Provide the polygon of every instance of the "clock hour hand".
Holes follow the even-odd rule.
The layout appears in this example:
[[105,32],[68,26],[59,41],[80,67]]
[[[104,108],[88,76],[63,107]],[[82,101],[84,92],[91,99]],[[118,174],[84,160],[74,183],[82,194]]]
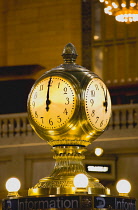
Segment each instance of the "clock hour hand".
[[49,110],[49,106],[51,102],[49,99],[49,96],[50,86],[52,78],[51,76],[48,83],[47,93],[46,102],[46,109],[47,113]]
[[105,112],[107,112],[108,103],[107,98],[107,88],[106,90],[106,94],[104,89],[103,87],[103,89],[105,98],[105,102],[103,102],[103,106],[105,107]]

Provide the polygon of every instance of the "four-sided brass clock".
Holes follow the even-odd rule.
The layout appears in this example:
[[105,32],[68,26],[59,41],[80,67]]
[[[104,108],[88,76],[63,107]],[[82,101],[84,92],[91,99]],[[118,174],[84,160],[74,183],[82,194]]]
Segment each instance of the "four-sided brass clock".
[[42,178],[34,188],[29,189],[28,194],[31,196],[37,195],[66,194],[75,194],[73,181],[76,174],[83,173],[89,178],[89,193],[105,194],[105,189],[96,178],[91,177],[87,174],[81,160],[85,158],[83,154],[86,150],[86,146],[92,143],[93,140],[103,133],[109,122],[111,114],[111,99],[107,88],[103,81],[94,73],[83,67],[75,64],[75,62],[77,55],[75,47],[70,43],[65,46],[63,53],[63,58],[65,62],[59,66],[46,72],[36,81],[31,90],[28,99],[28,114],[31,125],[37,134],[51,145],[53,150],[55,153],[54,158],[56,161],[54,169],[50,176]]
[[49,142],[52,146],[63,145],[82,145],[86,146],[89,144],[102,133],[108,125],[111,114],[111,101],[108,89],[104,83],[97,75],[83,67],[75,64],[74,62],[77,56],[75,49],[73,45],[69,43],[64,49],[63,56],[65,63],[47,72],[38,79],[35,83],[29,95],[28,102],[28,111],[30,122],[32,126],[35,130],[38,135],[43,139]]

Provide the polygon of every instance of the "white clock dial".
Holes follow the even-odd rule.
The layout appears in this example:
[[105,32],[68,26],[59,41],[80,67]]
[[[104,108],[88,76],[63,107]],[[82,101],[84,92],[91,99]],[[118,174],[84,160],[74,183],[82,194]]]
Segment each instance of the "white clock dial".
[[33,91],[31,92],[29,105],[30,109],[30,114],[32,118],[35,122],[36,124],[45,129],[52,129],[52,130],[60,128],[68,123],[72,117],[75,111],[76,103],[76,95],[75,90],[71,84],[68,80],[59,76],[50,76],[52,77],[47,77],[39,81],[33,89]]
[[111,114],[111,101],[109,93],[107,88],[105,84],[98,78],[93,78],[88,84],[85,93],[85,108],[86,116],[90,125],[92,128],[100,131],[104,130],[109,122],[109,121]]

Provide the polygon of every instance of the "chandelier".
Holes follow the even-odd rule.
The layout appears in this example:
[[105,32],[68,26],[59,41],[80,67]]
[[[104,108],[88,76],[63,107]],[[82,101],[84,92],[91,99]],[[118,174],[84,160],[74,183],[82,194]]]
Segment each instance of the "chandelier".
[[138,0],[99,0],[102,4],[103,2],[105,6],[104,11],[106,14],[115,16],[115,19],[120,22],[122,22],[129,23],[138,21]]

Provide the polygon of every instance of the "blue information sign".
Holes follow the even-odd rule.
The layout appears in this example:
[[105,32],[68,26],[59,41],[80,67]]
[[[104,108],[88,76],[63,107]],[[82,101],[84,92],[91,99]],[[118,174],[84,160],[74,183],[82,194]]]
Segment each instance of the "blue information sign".
[[14,199],[9,199],[4,201],[3,204],[3,210],[35,210],[50,209],[71,208],[79,208],[80,206],[79,196],[60,196],[58,197],[30,197]]
[[100,209],[100,210],[104,209],[121,210],[136,210],[136,200],[134,199],[129,198],[125,197],[116,197],[103,195],[99,196],[93,195],[81,195],[75,196],[77,195],[71,196],[56,196],[52,195],[54,196],[44,197],[27,197],[11,198],[3,200],[3,205],[2,210],[40,210],[61,209],[86,210],[96,210]]
[[104,209],[108,209],[110,207],[111,209],[118,210],[136,210],[136,200],[134,199],[132,199],[124,197],[111,197],[94,196],[94,208]]

